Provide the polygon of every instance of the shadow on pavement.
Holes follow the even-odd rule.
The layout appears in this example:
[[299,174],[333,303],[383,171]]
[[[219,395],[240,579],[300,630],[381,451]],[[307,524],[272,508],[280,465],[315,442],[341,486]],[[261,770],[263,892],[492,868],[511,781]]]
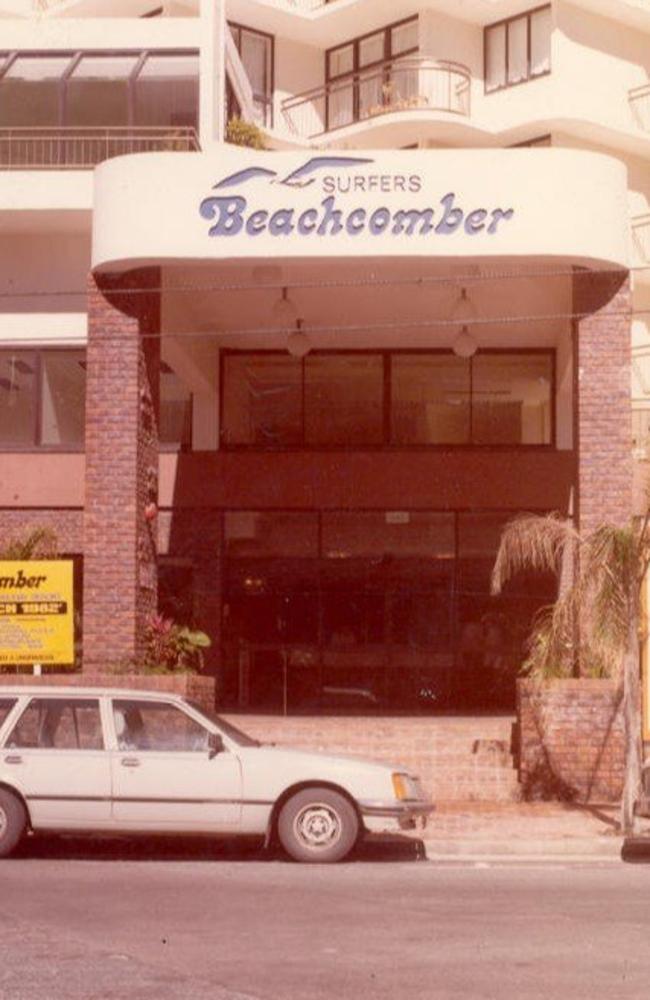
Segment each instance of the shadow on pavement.
[[[259,838],[214,839],[205,837],[125,836],[102,836],[98,835],[83,837],[59,835],[35,835],[25,838],[13,854],[13,858],[23,860],[128,861],[145,862],[149,861],[224,862],[284,862],[289,860],[280,849],[265,849]],[[397,835],[368,837],[351,854],[347,863],[410,862],[427,860],[423,841]]]

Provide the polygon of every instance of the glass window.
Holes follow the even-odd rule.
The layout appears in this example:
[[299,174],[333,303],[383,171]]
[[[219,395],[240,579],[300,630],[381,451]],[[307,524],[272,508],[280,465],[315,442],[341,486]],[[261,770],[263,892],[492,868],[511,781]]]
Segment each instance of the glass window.
[[2,726],[16,702],[16,699],[0,698],[0,727]]
[[[418,91],[418,72],[404,70],[392,77],[388,61],[392,57],[418,50],[418,20],[416,16],[406,23],[390,26],[369,36],[358,38],[327,53],[327,82],[338,81],[328,92],[326,113],[327,129],[334,129],[385,111],[393,99],[406,100]],[[348,80],[340,80],[347,76]]]
[[42,353],[40,410],[41,444],[46,445],[82,448],[84,443],[86,371],[83,351],[52,351]]
[[0,356],[0,445],[6,447],[34,446],[36,439],[37,383],[38,362],[36,352],[10,351],[1,351]]
[[190,448],[192,431],[192,395],[184,383],[174,371],[163,362],[160,369],[160,394],[159,439],[161,444]]
[[67,82],[66,91],[65,120],[68,126],[125,126],[129,124],[129,82],[139,60],[138,55],[93,55],[82,57]]
[[454,515],[407,511],[382,511],[378,512],[344,512],[322,513],[322,554],[327,559],[344,559],[350,557],[373,557],[396,556],[400,557],[453,558],[455,546]]
[[228,557],[245,558],[260,558],[277,556],[310,558],[318,556],[318,519],[316,514],[309,513],[279,512],[236,511],[225,513],[225,546]]
[[548,355],[478,355],[473,358],[472,413],[472,439],[477,444],[549,444],[551,440],[551,393],[552,377],[551,360]]
[[148,56],[144,64],[138,73],[134,85],[134,124],[148,126],[180,126],[197,127],[199,93],[199,65],[198,54],[153,54]]
[[161,702],[153,702],[133,700],[114,700],[113,705],[114,720],[119,750],[179,752],[203,752],[209,750],[209,732],[201,725],[175,706]]
[[355,121],[354,97],[355,87],[351,81],[342,81],[332,85],[328,93],[327,104],[327,128],[331,129],[341,127]]
[[98,750],[104,747],[100,714],[98,701],[94,699],[74,699],[34,698],[29,703],[7,740],[7,747],[26,748],[50,748],[66,750]]
[[364,67],[382,61],[385,57],[385,32],[382,31],[359,41],[359,66]]
[[230,29],[252,89],[257,122],[264,124],[272,124],[273,72],[273,37],[238,25],[231,24]]
[[551,10],[547,7],[531,14],[530,23],[530,69],[532,77],[550,71],[551,32],[552,28],[551,19]]
[[305,443],[317,445],[354,444],[380,444],[383,439],[383,362],[381,355],[310,355],[305,360]]
[[470,441],[470,361],[452,355],[395,355],[392,359],[392,421],[391,434],[393,442],[399,444],[461,444]]
[[550,71],[551,26],[551,12],[549,6],[485,27],[485,89],[489,92],[503,87],[517,84]]
[[526,18],[519,18],[508,23],[508,72],[507,83],[512,84],[526,80],[528,73],[528,22]]
[[352,72],[354,68],[354,44],[349,44],[333,50],[328,53],[328,57],[329,79],[334,78],[341,75]]
[[71,54],[61,55],[20,56],[16,57],[0,80],[0,127],[19,126],[55,126],[61,124],[61,111],[62,77],[69,66],[72,58]]
[[417,49],[419,44],[418,31],[418,20],[414,19],[390,29],[390,54],[394,56]]
[[254,445],[265,447],[297,445],[301,442],[302,384],[302,365],[300,360],[283,354],[253,355],[225,355],[223,362],[223,391],[222,436],[225,443],[239,445]]
[[503,87],[506,83],[506,26],[502,24],[486,31],[486,65],[485,70],[487,91]]

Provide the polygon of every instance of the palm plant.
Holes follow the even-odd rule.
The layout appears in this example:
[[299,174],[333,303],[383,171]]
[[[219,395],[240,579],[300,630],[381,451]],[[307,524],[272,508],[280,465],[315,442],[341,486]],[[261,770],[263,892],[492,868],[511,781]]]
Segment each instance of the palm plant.
[[47,528],[35,528],[23,536],[15,537],[0,543],[0,558],[9,561],[19,561],[33,559],[46,559],[55,557],[58,553],[58,540],[54,531]]
[[634,519],[625,525],[603,524],[585,534],[578,533],[570,522],[557,515],[525,515],[510,522],[503,531],[492,575],[492,592],[499,593],[507,581],[521,571],[551,571],[557,574],[559,581],[557,601],[538,616],[529,640],[529,654],[524,668],[531,676],[541,678],[568,676],[606,676],[618,679],[622,701],[625,747],[625,779],[621,805],[621,828],[624,833],[633,832],[635,824],[635,805],[640,793],[642,770],[640,699],[640,649],[639,630],[642,602],[642,590],[650,561],[650,508],[643,519]]

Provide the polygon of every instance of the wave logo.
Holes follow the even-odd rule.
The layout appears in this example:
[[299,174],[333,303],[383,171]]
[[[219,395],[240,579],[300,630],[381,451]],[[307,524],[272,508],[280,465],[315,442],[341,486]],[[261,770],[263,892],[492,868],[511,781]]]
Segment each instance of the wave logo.
[[314,157],[282,179],[277,181],[279,175],[277,171],[259,167],[250,167],[230,175],[214,185],[213,190],[240,186],[252,180],[259,179],[265,177],[271,182],[290,187],[302,188],[315,184],[316,176],[320,171],[352,167],[369,164],[375,161],[365,158],[324,156]]

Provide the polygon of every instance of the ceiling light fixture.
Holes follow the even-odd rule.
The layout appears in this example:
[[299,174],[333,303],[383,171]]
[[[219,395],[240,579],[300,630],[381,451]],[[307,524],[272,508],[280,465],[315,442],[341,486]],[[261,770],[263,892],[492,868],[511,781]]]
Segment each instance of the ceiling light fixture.
[[452,322],[462,324],[460,331],[453,341],[452,348],[456,355],[463,358],[470,358],[476,353],[478,346],[476,339],[471,334],[469,326],[476,318],[476,308],[473,302],[469,298],[466,287],[462,287],[461,291],[452,308],[451,315]]
[[454,353],[461,358],[470,358],[477,352],[478,345],[475,339],[469,331],[468,326],[463,326],[460,332],[453,341],[452,348]]
[[474,321],[477,315],[475,306],[468,295],[466,287],[462,287],[460,294],[454,303],[451,313],[451,319],[456,322],[466,325]]
[[272,316],[275,324],[283,329],[291,330],[298,321],[298,313],[295,305],[288,296],[288,289],[285,285],[282,290],[282,297],[276,301],[272,309]]
[[286,345],[288,353],[292,356],[298,358],[303,358],[311,351],[312,345],[308,336],[302,329],[302,320],[298,319],[296,322],[296,329],[288,334]]

